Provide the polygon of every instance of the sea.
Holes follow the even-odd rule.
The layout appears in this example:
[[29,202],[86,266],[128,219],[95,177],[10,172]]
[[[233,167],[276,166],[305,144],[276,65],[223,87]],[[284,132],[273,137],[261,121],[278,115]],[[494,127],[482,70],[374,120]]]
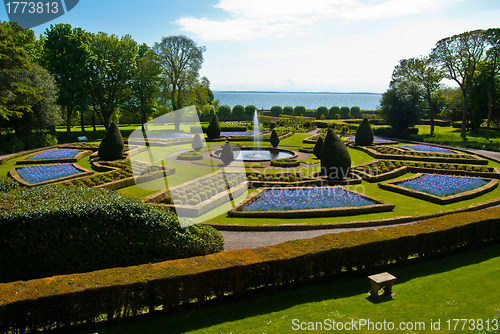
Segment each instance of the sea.
[[378,93],[340,93],[318,92],[270,92],[248,91],[213,91],[215,98],[220,100],[221,104],[228,104],[231,108],[239,104],[245,106],[250,105],[254,105],[259,109],[269,110],[273,105],[286,106],[303,106],[307,109],[316,109],[321,106],[325,106],[329,108],[336,106],[340,107],[345,106],[349,107],[358,106],[362,110],[374,110],[379,109],[380,100],[382,95]]

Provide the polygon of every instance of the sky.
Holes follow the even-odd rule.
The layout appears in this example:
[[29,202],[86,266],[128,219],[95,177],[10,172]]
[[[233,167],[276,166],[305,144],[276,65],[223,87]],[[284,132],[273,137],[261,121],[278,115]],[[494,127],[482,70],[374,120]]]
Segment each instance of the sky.
[[[138,42],[152,46],[164,37],[182,35],[189,37],[200,46],[205,46],[204,60],[200,75],[208,78],[214,91],[274,91],[297,92],[361,92],[382,93],[387,90],[394,67],[402,59],[428,55],[438,40],[470,30],[500,27],[500,0],[492,0],[181,0],[81,0],[72,10],[48,23],[32,28],[38,36],[53,24],[64,23],[95,33],[101,31],[119,36],[130,35]],[[8,20],[6,9],[0,9],[0,21]],[[453,86],[451,82],[444,83]]]

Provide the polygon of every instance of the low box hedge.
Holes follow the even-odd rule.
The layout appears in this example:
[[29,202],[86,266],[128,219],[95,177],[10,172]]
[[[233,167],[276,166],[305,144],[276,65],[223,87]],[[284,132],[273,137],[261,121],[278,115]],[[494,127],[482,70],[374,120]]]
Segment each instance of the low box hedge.
[[219,301],[223,301],[228,293],[240,298],[249,290],[265,287],[274,288],[300,285],[319,280],[335,280],[341,273],[355,270],[370,273],[380,270],[378,266],[390,263],[404,263],[409,256],[428,257],[440,254],[449,254],[460,248],[477,248],[488,242],[498,242],[500,238],[500,208],[491,208],[478,211],[452,214],[415,223],[372,230],[365,230],[330,234],[310,239],[296,240],[272,246],[223,252],[210,255],[123,268],[108,269],[93,272],[0,284],[0,328],[4,331],[33,331],[38,328],[52,326],[59,327],[82,322],[91,325],[96,318],[106,316],[108,320],[129,316],[161,306],[167,311],[175,309],[178,305],[196,301],[201,305],[209,297],[216,296]]

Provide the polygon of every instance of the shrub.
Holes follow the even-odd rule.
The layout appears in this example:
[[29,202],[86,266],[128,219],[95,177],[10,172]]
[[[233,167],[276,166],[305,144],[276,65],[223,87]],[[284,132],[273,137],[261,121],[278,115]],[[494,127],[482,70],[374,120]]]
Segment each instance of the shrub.
[[286,115],[293,115],[294,111],[294,108],[291,106],[285,106],[283,109],[283,114]]
[[203,146],[203,142],[199,133],[196,133],[193,139],[192,146],[192,148],[196,151],[200,151]]
[[317,141],[315,145],[313,150],[313,154],[319,159],[321,158],[321,153],[323,146],[323,138],[320,136]]
[[329,114],[331,117],[335,117],[336,115],[340,115],[340,108],[337,106],[332,106],[329,110]]
[[234,155],[230,142],[226,142],[224,146],[220,155],[220,158],[225,165],[227,165],[231,163],[234,159]]
[[202,153],[194,151],[187,151],[189,152],[184,152],[177,155],[177,159],[180,160],[201,160],[203,157]]
[[271,107],[271,110],[270,111],[272,116],[278,117],[278,116],[282,114],[282,110],[283,111],[281,106],[280,106],[274,105],[276,106]]
[[357,119],[361,118],[361,111],[359,106],[352,106],[350,112],[352,117],[356,118]]
[[219,121],[217,114],[212,118],[212,119],[207,129],[206,133],[208,138],[211,139],[215,139],[220,137],[221,129]]
[[340,108],[340,114],[341,118],[345,119],[350,118],[351,114],[350,116],[350,108],[346,106],[344,106]]
[[232,112],[234,116],[236,116],[239,120],[240,118],[240,117],[244,115],[245,111],[245,107],[242,105],[235,105],[233,108]]
[[118,160],[122,158],[123,153],[124,149],[124,142],[121,134],[115,122],[113,122],[109,127],[109,129],[105,136],[102,140],[99,146],[98,155],[101,160],[108,161]]
[[[285,158],[281,159],[271,160],[271,165],[277,167],[296,167],[300,165],[300,161],[299,161],[295,159],[288,158]],[[278,181],[279,179],[280,178],[277,177],[273,178],[273,181]]]
[[320,106],[317,110],[317,117],[320,118],[327,115],[329,111],[327,107],[325,106]]
[[355,141],[356,145],[363,146],[371,146],[374,140],[374,136],[373,131],[367,118],[363,119],[356,132],[355,139]]
[[343,179],[350,176],[351,160],[350,155],[343,141],[334,133],[333,129],[329,128],[321,151],[321,168],[322,174],[327,176],[331,179]]
[[279,144],[280,140],[278,135],[276,131],[277,130],[273,130],[270,137],[270,142],[272,146],[276,148]]
[[218,110],[218,114],[223,120],[227,117],[230,116],[231,112],[231,107],[229,105],[225,104],[223,105],[221,105]]
[[294,109],[294,115],[301,116],[305,114],[306,110],[307,109],[303,106],[296,106]]
[[252,105],[247,105],[245,108],[245,114],[248,116],[253,117],[255,113],[256,109],[257,110],[256,106]]
[[20,185],[20,184],[12,178],[2,176],[1,178],[0,176],[0,192],[8,192],[21,186]]
[[0,251],[0,282],[23,280],[111,268],[128,266],[207,254],[223,250],[223,240],[221,235],[213,229],[203,225],[195,225],[182,228],[177,217],[162,208],[148,205],[135,198],[121,196],[115,192],[101,189],[83,188],[66,188],[54,186],[44,186],[0,194],[0,204],[3,208],[0,212],[0,232],[2,236]]

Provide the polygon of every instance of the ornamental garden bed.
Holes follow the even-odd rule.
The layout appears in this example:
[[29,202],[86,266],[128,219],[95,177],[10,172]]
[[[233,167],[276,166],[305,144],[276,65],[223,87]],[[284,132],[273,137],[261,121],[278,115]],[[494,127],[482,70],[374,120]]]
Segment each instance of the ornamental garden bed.
[[297,187],[275,188],[260,188],[249,196],[237,206],[228,212],[228,217],[253,218],[297,218],[320,217],[354,215],[390,211],[394,209],[394,205],[341,187]]
[[418,173],[412,177],[406,179],[387,182],[377,184],[382,189],[392,191],[409,196],[414,197],[443,205],[474,198],[493,190],[498,186],[498,180],[487,179],[465,176],[460,176],[429,174]]
[[[373,142],[374,145],[385,145],[396,144],[400,143],[398,141],[390,140],[382,138],[375,136]],[[355,141],[355,136],[352,136],[346,139],[346,141],[350,143],[354,143]]]
[[411,160],[433,162],[439,162],[463,164],[469,164],[486,165],[488,164],[488,160],[472,154],[453,154],[430,152],[415,151],[402,149],[395,147],[391,147],[378,145],[367,147],[352,145],[351,147],[362,151],[377,159],[398,160]]
[[147,203],[160,205],[176,211],[178,216],[196,218],[242,195],[249,190],[245,172],[218,172],[198,178],[192,181],[170,189],[162,191],[147,197],[143,199]]
[[377,182],[384,181],[404,175],[406,173],[427,173],[450,174],[468,176],[483,177],[500,179],[500,169],[497,167],[475,166],[471,165],[422,162],[416,162],[392,160],[376,160],[352,168],[355,173],[360,175],[362,179],[372,182]]
[[93,175],[94,173],[74,163],[72,164],[67,163],[65,164],[32,165],[19,167],[11,167],[9,171],[9,175],[22,185],[29,187],[37,186],[55,183],[84,176]]
[[17,165],[38,164],[61,163],[72,163],[78,161],[84,157],[93,154],[92,150],[81,150],[65,148],[53,148],[51,149],[42,151],[31,154],[20,160],[16,162]]

